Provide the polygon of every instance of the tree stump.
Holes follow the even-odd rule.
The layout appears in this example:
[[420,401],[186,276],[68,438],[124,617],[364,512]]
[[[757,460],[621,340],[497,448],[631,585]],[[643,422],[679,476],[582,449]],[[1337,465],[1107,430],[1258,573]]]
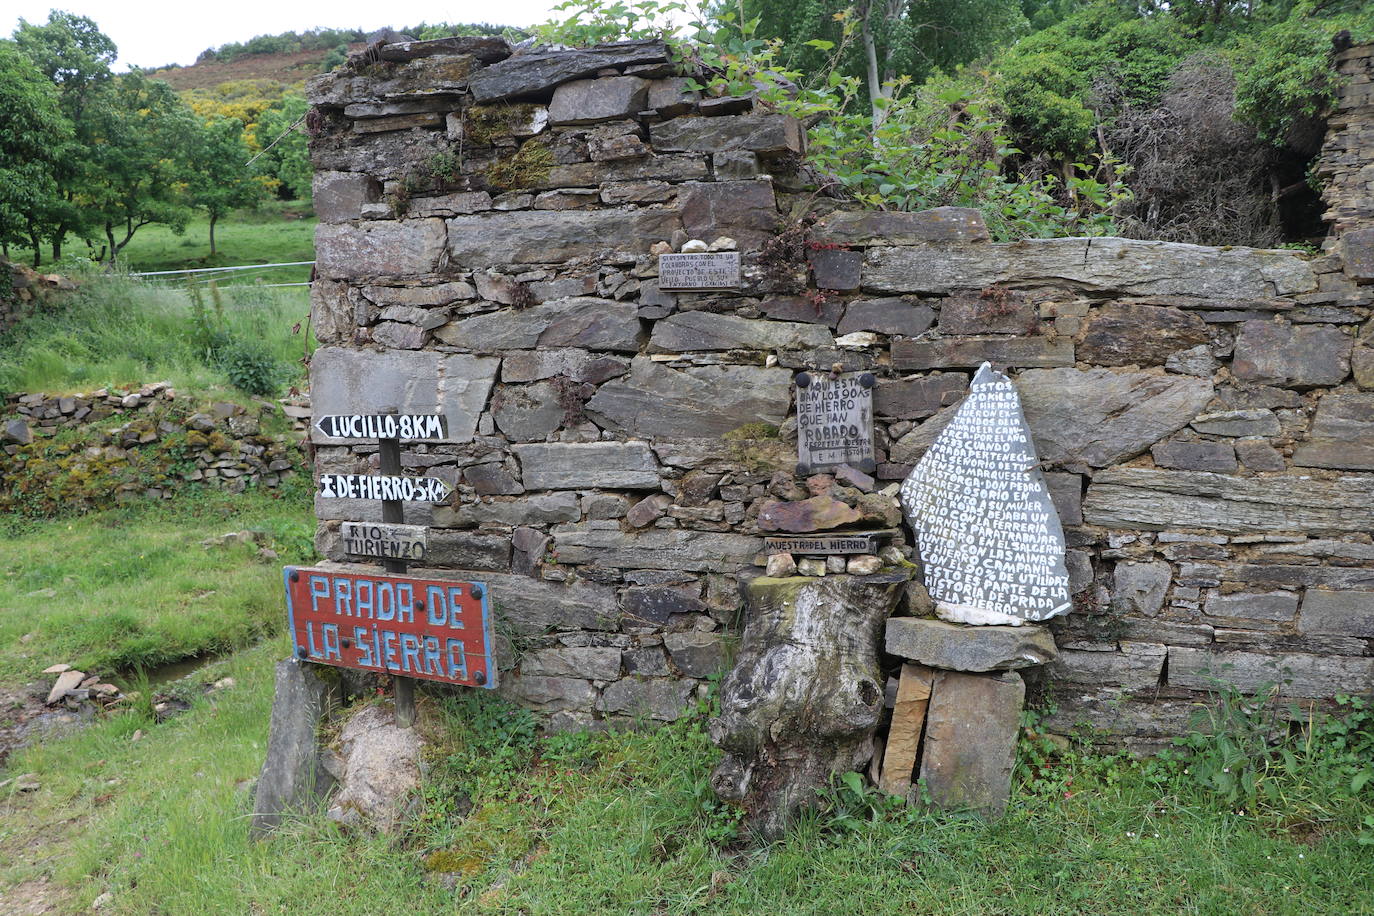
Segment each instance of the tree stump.
[[816,790],[826,787],[832,774],[862,769],[873,755],[872,739],[884,704],[879,657],[884,623],[895,607],[908,576],[898,573],[858,576],[759,578],[747,586],[749,616],[736,664],[721,684],[721,714],[709,724],[712,741],[726,753],[712,775],[712,786],[721,799],[743,806],[747,823],[766,839],[780,838],[796,811],[817,801]]

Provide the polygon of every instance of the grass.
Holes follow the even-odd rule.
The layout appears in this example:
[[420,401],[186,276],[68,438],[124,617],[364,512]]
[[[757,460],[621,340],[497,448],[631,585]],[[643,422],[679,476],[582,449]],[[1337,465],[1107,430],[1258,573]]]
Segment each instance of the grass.
[[[264,753],[274,660],[286,655],[286,641],[275,637],[202,671],[199,682],[232,675],[238,686],[200,697],[188,714],[156,726],[132,713],[16,756],[10,771],[37,773],[43,787],[35,794],[0,796],[0,852],[24,851],[0,869],[0,886],[51,874],[66,890],[66,912],[79,911],[105,890],[114,896],[110,912],[132,914],[228,913],[365,914],[399,911],[531,914],[830,914],[1181,913],[1254,914],[1369,913],[1374,896],[1369,849],[1346,830],[1298,840],[1258,818],[1229,811],[1200,793],[1152,776],[1146,766],[1071,760],[1060,764],[1077,789],[1067,798],[1022,781],[1005,819],[993,825],[969,817],[934,815],[869,799],[865,816],[812,815],[781,843],[754,849],[717,843],[731,820],[711,804],[704,783],[715,756],[698,718],[646,733],[533,737],[520,714],[478,693],[448,701],[422,700],[422,712],[440,734],[421,811],[396,840],[342,832],[317,813],[304,812],[264,844],[247,840],[250,788]],[[457,802],[466,795],[473,807],[464,817]]]
[[309,311],[308,294],[304,289],[235,289],[190,293],[186,290],[154,286],[127,277],[94,272],[77,275],[82,288],[61,297],[57,310],[34,313],[0,337],[0,391],[41,391],[54,394],[165,380],[184,390],[211,391],[230,385],[224,367],[209,360],[198,324],[194,296],[200,296],[202,321],[259,352],[276,370],[283,384],[299,382],[303,371],[299,361],[313,342],[302,339]]
[[[237,211],[216,224],[216,256],[210,257],[207,218],[201,215],[191,220],[183,233],[177,234],[166,226],[155,224],[141,228],[121,254],[122,267],[131,272],[173,270],[253,264],[285,263],[314,260],[313,240],[315,220],[308,204],[272,202],[255,211]],[[254,282],[279,283],[308,281],[310,266],[294,267],[216,275],[222,283],[249,284]],[[69,238],[65,255],[80,256],[86,247],[74,238]]]
[[38,677],[41,669],[60,661],[104,675],[240,647],[281,628],[279,564],[256,560],[256,543],[203,548],[200,541],[230,530],[257,529],[288,563],[309,557],[313,532],[309,497],[301,483],[281,498],[253,492],[232,496],[216,489],[165,504],[138,503],[119,510],[33,524],[6,533],[4,570],[0,574],[0,686],[15,686]]

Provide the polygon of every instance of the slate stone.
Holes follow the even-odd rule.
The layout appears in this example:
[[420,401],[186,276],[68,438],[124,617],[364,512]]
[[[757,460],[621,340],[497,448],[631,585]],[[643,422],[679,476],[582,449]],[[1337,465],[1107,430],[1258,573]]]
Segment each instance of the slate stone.
[[826,325],[833,328],[840,322],[845,311],[845,306],[843,302],[829,298],[821,302],[815,302],[811,298],[802,296],[779,296],[763,299],[757,307],[769,318],[780,321],[809,323]]
[[603,384],[585,406],[585,411],[599,426],[622,435],[656,439],[679,439],[685,437],[718,437],[747,425],[761,422],[780,426],[788,414],[791,402],[791,373],[784,369],[749,366],[707,366],[676,370],[640,356],[632,361],[629,375]]
[[625,569],[709,571],[732,574],[752,565],[753,559],[763,546],[760,538],[730,533],[705,532],[682,529],[650,529],[642,532],[626,533],[615,522],[604,523],[612,528],[592,527],[595,523],[557,528],[554,532],[557,552],[561,562],[575,564],[595,563]]
[[422,162],[437,154],[449,152],[449,143],[443,131],[431,130],[418,130],[362,135],[351,132],[315,138],[311,143],[311,160],[314,168],[367,174],[380,181],[402,180],[417,162]]
[[1189,423],[1213,396],[1211,380],[1105,370],[1049,369],[1022,372],[1016,381],[1025,414],[1042,460],[1051,463],[1084,462],[1094,467],[1104,467],[1134,456]]
[[537,381],[561,375],[581,383],[599,384],[624,374],[629,370],[630,360],[620,357],[593,353],[578,349],[549,348],[529,351],[504,351],[502,357],[501,380],[508,383]]
[[1365,281],[1374,280],[1374,228],[1361,228],[1344,232],[1340,239],[1340,247],[1345,274],[1352,279]]
[[1224,473],[1234,473],[1238,467],[1233,446],[1227,442],[1170,440],[1156,444],[1150,450],[1157,467]]
[[30,444],[33,439],[32,432],[27,422],[22,419],[15,418],[5,421],[3,433],[3,441],[23,445]]
[[550,630],[586,630],[605,631],[617,629],[620,615],[614,588],[582,581],[563,583],[551,582],[522,575],[487,573],[481,579],[488,587],[493,605],[503,626],[518,634],[540,634]]
[[1076,526],[1082,524],[1082,477],[1078,474],[1058,472],[1046,472],[1044,477],[1053,504],[1064,526]]
[[623,654],[624,666],[627,673],[645,676],[670,675],[671,673],[664,650],[656,646],[651,646],[642,648],[626,650]]
[[430,530],[424,559],[428,564],[450,568],[491,571],[506,571],[510,569],[511,555],[511,538],[497,535],[481,535],[453,530]]
[[1255,439],[1243,439],[1235,442],[1235,452],[1240,461],[1249,469],[1256,472],[1264,472],[1283,471],[1287,468],[1283,456],[1266,441]]
[[392,61],[406,61],[438,55],[469,55],[484,63],[494,63],[510,57],[512,52],[511,46],[504,38],[487,36],[460,36],[425,40],[412,40],[383,45],[377,52],[381,60]]
[[480,496],[501,495],[514,495],[523,493],[525,489],[517,478],[501,463],[485,463],[467,467],[463,471],[463,481],[474,489],[475,493]]
[[365,203],[377,201],[380,197],[381,188],[379,182],[367,175],[358,173],[327,171],[319,171],[314,174],[312,184],[312,206],[319,222],[333,223],[359,219],[362,215],[362,208]]
[[447,219],[450,267],[478,269],[497,265],[560,264],[578,258],[632,259],[646,254],[654,241],[669,238],[680,225],[678,213],[672,210],[637,209],[633,210],[562,212],[526,210],[474,214]]
[[[458,354],[441,354],[430,351],[395,351],[379,352],[322,346],[315,351],[310,364],[310,385],[314,415],[379,413],[390,407],[407,414],[442,413],[448,418],[449,441],[459,443],[471,441],[500,363],[497,359]],[[310,441],[320,444],[343,444],[350,440],[327,437],[312,425]]]
[[1224,594],[1215,591],[1209,595],[1204,605],[1204,613],[1207,617],[1246,622],[1283,623],[1291,622],[1297,614],[1299,601],[1296,593],[1276,591],[1263,593],[1243,592]]
[[646,102],[647,108],[657,111],[660,116],[667,118],[676,118],[691,111],[700,96],[700,91],[688,88],[688,77],[671,77],[652,80],[649,85]]
[[890,298],[852,301],[845,309],[844,317],[840,322],[836,333],[843,335],[858,331],[872,331],[885,334],[912,337],[918,337],[931,327],[935,317],[934,311],[928,305],[896,297]]
[[843,292],[854,292],[860,287],[863,256],[862,252],[842,249],[818,249],[810,252],[808,256],[812,284],[819,289]]
[[678,182],[707,179],[710,175],[706,157],[696,154],[666,154],[603,162],[573,162],[554,166],[545,178],[534,181],[532,188],[584,187],[629,182],[659,181]]
[[649,345],[649,352],[662,353],[742,349],[766,350],[785,349],[809,349],[834,345],[833,336],[821,325],[740,318],[734,315],[716,314],[703,311],[689,311],[671,315],[655,323]]
[[1368,691],[1374,672],[1374,658],[1349,658],[1297,653],[1274,655],[1237,651],[1210,651],[1206,649],[1170,646],[1169,653],[1169,686],[1214,691],[1218,680],[1244,693],[1252,693],[1260,688],[1277,685],[1281,696],[1297,698],[1329,698],[1338,693],[1357,694]]
[[1162,561],[1141,562],[1118,562],[1115,567],[1112,594],[1112,609],[1119,614],[1133,614],[1152,617],[1158,614],[1163,605],[1172,576],[1172,569],[1169,563]]
[[1240,437],[1247,436],[1275,436],[1280,434],[1281,430],[1278,419],[1271,410],[1258,408],[1240,410],[1220,411],[1201,414],[1189,424],[1200,433],[1215,435]]
[[968,377],[960,373],[936,373],[894,380],[879,379],[875,390],[874,411],[876,416],[900,419],[915,419],[927,417],[946,407],[957,404],[961,400],[968,388]]
[[1074,362],[1074,345],[1071,339],[1036,337],[1027,338],[1009,337],[952,337],[931,341],[921,341],[898,338],[891,345],[892,367],[900,371],[917,371],[935,368],[955,368],[976,367],[986,362],[1005,367],[1052,367],[1071,366]]
[[988,817],[1001,817],[1009,800],[1011,777],[1025,689],[1021,676],[1007,671],[996,675],[941,671],[935,677],[927,712],[920,778],[933,804],[946,809],[973,809]]
[[1352,351],[1351,359],[1352,373],[1356,384],[1362,389],[1374,389],[1374,348],[1359,346]]
[[970,292],[940,300],[939,329],[942,334],[956,335],[1001,334],[1034,334],[1039,326],[1038,308],[1030,295],[1024,292],[993,288],[987,296]]
[[721,672],[724,667],[726,654],[724,641],[719,633],[692,631],[666,633],[663,643],[669,652],[673,665],[685,676],[695,678],[708,678]]
[[864,517],[861,511],[827,495],[819,495],[806,500],[796,501],[774,501],[764,504],[759,513],[758,520],[759,528],[764,531],[781,531],[791,533],[807,533],[834,529],[859,522]]
[[435,508],[433,527],[468,527],[490,524],[509,526],[522,525],[543,525],[577,521],[581,516],[578,497],[575,493],[554,491],[539,493],[517,499],[468,501],[456,507],[442,506]]
[[546,713],[569,711],[590,711],[594,708],[598,694],[590,681],[581,678],[512,673],[504,675],[497,689],[502,696],[522,706]]
[[1083,686],[1101,686],[1129,690],[1142,690],[1158,686],[1167,654],[1167,646],[1158,644],[1123,641],[1119,643],[1120,651],[1112,652],[1086,651],[1061,648],[1057,659],[1048,666],[1047,673],[1052,683],[1065,683]]
[[407,218],[439,216],[448,217],[487,211],[492,209],[492,199],[490,194],[484,190],[474,192],[456,192],[442,195],[422,196],[411,198],[408,203],[406,213]]
[[1220,362],[1213,356],[1208,345],[1199,345],[1188,349],[1172,353],[1165,359],[1165,368],[1173,372],[1205,378],[1211,378],[1220,366]]
[[593,351],[638,352],[641,332],[634,303],[587,297],[575,297],[547,302],[522,310],[503,310],[455,320],[434,332],[445,343],[481,352],[495,353],[510,349],[573,347]]
[[657,488],[660,482],[657,463],[648,445],[642,442],[595,442],[591,443],[552,443],[515,445],[511,448],[520,461],[524,486],[531,490],[550,489],[606,488],[623,490]]
[[431,111],[374,118],[360,119],[354,122],[354,131],[358,133],[368,133],[438,127],[443,125],[445,118],[444,114]]
[[687,711],[695,685],[694,681],[668,678],[641,678],[631,675],[606,687],[596,707],[603,712],[630,717],[641,717],[661,721],[675,721]]
[[387,349],[419,350],[423,345],[427,336],[425,329],[415,325],[391,321],[381,321],[372,327],[370,336],[373,342]]
[[800,154],[804,151],[805,135],[801,123],[793,117],[779,114],[761,114],[727,117],[681,117],[650,126],[651,143],[656,150],[666,152],[686,151],[716,153],[747,151],[766,156],[776,156],[791,153]]
[[666,494],[659,493],[648,496],[642,499],[626,511],[625,515],[626,523],[635,528],[645,528],[664,516],[672,503],[672,498]]
[[1055,640],[1047,628],[1032,625],[1014,626],[968,626],[935,619],[908,617],[889,618],[886,625],[885,651],[891,655],[940,669],[974,672],[1013,670],[1047,663],[1057,655]]
[[1283,296],[1315,290],[1318,284],[1309,264],[1293,252],[1237,248],[1217,248],[1178,243],[1110,238],[1065,238],[971,245],[931,242],[867,249],[863,285],[874,292],[946,295],[954,290],[1004,285],[1022,286],[1071,284],[1077,288],[1134,295],[1173,295],[1229,299]]
[[661,627],[669,623],[674,615],[707,613],[708,606],[688,589],[671,586],[635,586],[624,590],[622,597],[625,625],[649,625]]
[[646,80],[631,76],[616,76],[563,83],[556,88],[548,108],[550,123],[556,125],[588,124],[608,120],[632,117],[644,108],[648,85]]
[[434,309],[474,298],[475,290],[471,284],[461,281],[438,282],[427,282],[424,286],[404,287],[376,286],[364,286],[362,290],[363,296],[383,309],[390,307],[409,307],[421,309]]
[[726,236],[737,240],[742,249],[758,248],[778,229],[779,215],[771,180],[755,180],[751,181],[727,181],[707,183],[687,182],[680,187],[679,199],[682,227],[690,237],[710,242],[719,237]]
[[1334,327],[1321,325],[1304,326],[1278,321],[1249,320],[1244,323],[1237,338],[1231,367],[1234,375],[1241,380],[1303,388],[1338,384],[1349,375],[1353,339]]
[[447,238],[443,221],[438,219],[411,219],[317,224],[315,235],[316,276],[325,279],[354,279],[380,276],[401,277],[430,275],[437,271]]
[[399,115],[426,113],[446,113],[451,112],[462,103],[450,93],[414,98],[397,98],[385,101],[363,101],[347,104],[343,110],[344,117],[351,118],[376,119]]
[[835,211],[819,219],[811,231],[812,238],[822,242],[856,245],[910,245],[925,242],[981,242],[990,238],[980,211],[972,208],[942,207],[916,212],[894,211]]
[[668,60],[667,46],[660,40],[640,40],[601,45],[593,48],[537,51],[508,58],[476,71],[469,79],[468,86],[476,102],[484,103],[521,97],[546,94],[562,83],[594,74],[603,68],[658,63]]
[[1207,324],[1195,315],[1180,309],[1145,305],[1128,304],[1108,306],[1093,311],[1088,319],[1086,331],[1078,346],[1078,358],[1094,364],[1110,366],[1127,365],[1150,366],[1163,364],[1172,353],[1209,342],[1210,334]]
[[1302,634],[1325,634],[1368,638],[1374,636],[1374,591],[1331,591],[1319,589],[1308,589],[1304,595],[1298,629]]
[[314,667],[290,658],[276,664],[274,680],[275,689],[266,755],[256,786],[249,836],[261,838],[279,825],[286,814],[294,809],[302,809],[328,791],[332,781],[320,765],[316,733],[324,718],[337,702],[329,686],[318,676]]
[[525,676],[532,675],[584,678],[599,680],[615,680],[621,676],[621,651],[615,648],[603,647],[559,647],[531,652],[522,656],[520,664],[520,673]]
[[1225,533],[1267,533],[1296,530],[1315,536],[1374,531],[1374,479],[1349,475],[1328,481],[1299,477],[1244,478],[1200,472],[1175,471],[1135,467],[1111,467],[1097,473],[1089,485],[1084,504],[1085,522],[1116,529],[1173,530],[1194,528],[1215,529]]
[[491,413],[498,429],[511,441],[542,441],[561,426],[566,412],[560,401],[559,390],[553,383],[544,381],[528,385],[512,386],[499,386],[493,399]]
[[1374,393],[1347,391],[1333,391],[1325,394],[1320,401],[1309,432],[1310,441],[1298,444],[1292,460],[1296,466],[1365,470],[1374,470]]

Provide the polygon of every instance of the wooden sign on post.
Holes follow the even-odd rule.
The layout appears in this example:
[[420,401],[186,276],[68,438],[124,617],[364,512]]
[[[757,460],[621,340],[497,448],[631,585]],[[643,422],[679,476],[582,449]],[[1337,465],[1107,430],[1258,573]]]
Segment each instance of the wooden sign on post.
[[341,526],[341,542],[344,552],[356,556],[368,556],[417,562],[424,560],[427,543],[427,530],[424,526],[400,524],[378,524],[350,521],[344,521]]
[[394,474],[370,475],[342,474],[321,474],[317,495],[327,498],[379,499],[384,502],[393,501],[439,502],[448,497],[454,490],[446,482],[438,478],[401,476],[398,459]]
[[355,415],[326,415],[316,418],[315,426],[323,435],[333,438],[364,439],[393,439],[416,442],[431,441],[442,441],[448,438],[448,418],[440,414],[408,415],[390,414]]
[[288,567],[284,568],[289,628],[296,656],[304,661],[392,674],[399,684],[418,678],[459,685],[494,688],[496,681],[489,599],[481,583],[362,574],[324,569]]

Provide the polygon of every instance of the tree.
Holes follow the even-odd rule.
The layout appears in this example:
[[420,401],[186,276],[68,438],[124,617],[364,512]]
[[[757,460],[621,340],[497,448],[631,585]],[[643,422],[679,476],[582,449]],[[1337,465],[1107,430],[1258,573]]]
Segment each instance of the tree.
[[21,19],[13,35],[16,46],[56,88],[61,111],[72,126],[70,134],[60,145],[53,148],[53,178],[58,187],[60,200],[54,201],[40,227],[40,234],[51,242],[54,260],[60,258],[63,240],[69,232],[75,232],[85,239],[96,227],[90,213],[82,204],[86,184],[92,177],[90,152],[95,139],[92,131],[98,120],[90,115],[111,86],[113,77],[110,67],[118,55],[116,46],[91,19],[60,11],[52,11],[46,24],[37,26]]
[[276,180],[281,196],[310,199],[313,170],[308,151],[308,139],[298,122],[306,113],[309,107],[305,99],[298,95],[286,95],[279,104],[263,112],[254,128],[250,144],[262,152],[255,164],[261,173]]
[[191,211],[186,192],[190,171],[190,152],[195,148],[198,126],[193,115],[168,84],[148,78],[139,70],[120,76],[89,117],[95,141],[90,151],[93,177],[86,190],[89,207],[107,245],[101,256],[113,261],[139,228],[154,223],[165,223],[178,232],[183,231]]
[[53,172],[57,152],[70,140],[72,129],[61,110],[56,89],[13,43],[0,40],[0,245],[7,250],[10,245],[26,243],[32,248],[35,268],[41,263],[41,245],[44,227],[63,203]]
[[206,211],[209,218],[210,256],[216,255],[215,228],[218,220],[235,209],[255,206],[262,200],[265,190],[264,182],[246,166],[251,154],[244,140],[242,122],[231,118],[217,118],[204,123],[198,132],[190,163],[189,189],[191,204]]
[[[973,60],[1023,31],[1026,23],[1019,4],[1010,0],[860,0],[856,3],[839,0],[743,0],[743,15],[747,20],[759,19],[755,32],[759,38],[782,40],[782,65],[809,73],[826,72],[831,54],[840,54],[838,72],[863,79],[877,124],[894,80],[905,76],[919,84],[935,72],[948,71]],[[858,42],[849,41],[857,32]]]

